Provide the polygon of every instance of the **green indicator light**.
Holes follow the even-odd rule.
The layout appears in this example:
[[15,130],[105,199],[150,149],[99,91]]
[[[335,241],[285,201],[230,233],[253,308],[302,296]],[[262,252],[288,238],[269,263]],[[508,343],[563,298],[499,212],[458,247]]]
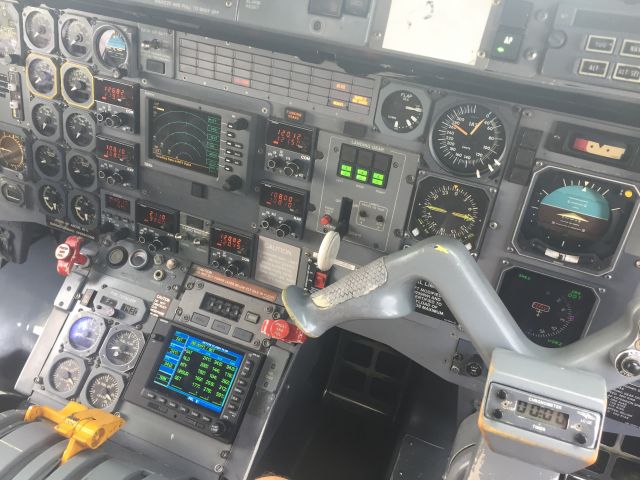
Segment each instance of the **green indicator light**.
[[497,48],[497,52],[501,54],[505,52],[505,48],[501,46]]
[[362,169],[358,168],[357,170],[357,174],[359,175],[363,175],[367,176],[369,172],[365,169]]
[[385,174],[375,173],[373,175],[373,179],[378,180],[384,181],[385,176],[383,175]]
[[351,173],[350,172],[342,171],[340,173],[341,176],[349,178],[351,177]]
[[357,175],[356,178],[357,181],[363,182],[367,182],[367,176]]
[[384,181],[379,179],[374,178],[372,181],[372,184],[379,186],[383,186],[384,185]]
[[353,167],[348,165],[341,165],[341,167],[342,171],[351,172]]

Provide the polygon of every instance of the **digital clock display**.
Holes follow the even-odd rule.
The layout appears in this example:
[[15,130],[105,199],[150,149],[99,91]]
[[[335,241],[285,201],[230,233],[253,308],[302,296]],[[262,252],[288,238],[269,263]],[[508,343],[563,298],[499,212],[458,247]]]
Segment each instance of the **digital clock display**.
[[260,185],[260,204],[261,206],[299,217],[303,217],[306,207],[306,195],[281,187],[264,183]]
[[124,213],[128,215],[131,211],[131,201],[125,198],[124,198],[107,193],[105,195],[105,205],[108,209]]
[[267,144],[276,147],[300,153],[306,155],[311,155],[312,151],[313,135],[313,130],[290,125],[278,122],[270,121],[267,128]]
[[169,233],[177,233],[179,221],[178,212],[171,210],[171,211],[147,205],[139,202],[136,206],[136,216],[137,222],[149,227],[165,231]]
[[96,101],[103,102],[112,105],[119,106],[130,109],[133,109],[136,105],[138,98],[137,90],[134,86],[110,80],[102,79],[95,79],[95,91]]
[[132,166],[136,164],[137,150],[136,145],[127,144],[111,139],[103,137],[96,137],[96,155],[101,159],[120,163]]
[[539,422],[565,430],[567,429],[569,420],[569,415],[554,409],[527,402],[523,401],[518,401],[516,405],[516,413],[521,416],[528,419]]
[[212,243],[213,247],[217,249],[244,257],[250,257],[251,249],[253,241],[250,237],[238,234],[219,228],[214,228],[212,234],[213,241]]

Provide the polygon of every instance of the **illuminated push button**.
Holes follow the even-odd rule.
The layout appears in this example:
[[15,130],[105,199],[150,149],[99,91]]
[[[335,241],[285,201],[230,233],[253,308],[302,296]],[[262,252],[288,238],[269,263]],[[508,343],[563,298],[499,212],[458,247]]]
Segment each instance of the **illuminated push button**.
[[354,166],[346,164],[340,164],[339,176],[351,179],[352,177],[353,179],[354,171]]
[[361,168],[357,168],[355,177],[356,181],[363,183],[367,183],[369,178],[369,171],[365,169]]
[[524,30],[502,26],[498,31],[495,38],[491,55],[491,58],[498,60],[510,62],[515,62],[518,60],[524,38]]
[[329,215],[323,215],[320,219],[320,224],[324,226],[330,225],[332,221],[332,217]]

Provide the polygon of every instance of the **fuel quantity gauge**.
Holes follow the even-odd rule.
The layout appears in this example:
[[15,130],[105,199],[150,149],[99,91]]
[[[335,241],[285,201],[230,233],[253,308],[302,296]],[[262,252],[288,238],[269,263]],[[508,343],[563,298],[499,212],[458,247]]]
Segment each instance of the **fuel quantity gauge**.
[[479,247],[490,202],[488,195],[482,189],[435,177],[426,177],[419,181],[414,202],[410,216],[409,231],[414,238],[419,240],[438,235],[454,238],[462,242],[469,251],[476,252]]

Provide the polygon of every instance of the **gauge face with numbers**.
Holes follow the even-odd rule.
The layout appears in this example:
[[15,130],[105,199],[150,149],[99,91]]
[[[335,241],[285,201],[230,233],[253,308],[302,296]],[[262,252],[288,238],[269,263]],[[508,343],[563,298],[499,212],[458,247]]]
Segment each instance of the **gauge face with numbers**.
[[49,383],[54,391],[61,395],[73,395],[77,390],[82,380],[85,370],[81,360],[75,357],[68,355],[62,355],[59,359],[55,361],[49,373]]
[[418,97],[412,92],[405,90],[401,90],[392,93],[384,100],[381,111],[383,123],[390,129],[397,133],[407,133],[415,130],[422,121],[424,110],[422,103]]
[[450,237],[459,240],[471,251],[477,250],[488,210],[489,204],[489,197],[482,189],[434,177],[428,177],[419,182],[410,221],[410,232],[415,239],[422,239],[438,235]]
[[110,409],[116,404],[122,392],[120,383],[115,375],[105,372],[89,378],[87,385],[87,400],[91,407],[102,409]]
[[454,107],[444,113],[438,120],[435,125],[432,136],[433,147],[438,160],[450,171],[463,175],[473,175],[478,178],[487,173],[492,173],[500,169],[506,144],[506,133],[503,123],[497,115],[485,107],[477,104],[462,104]]

